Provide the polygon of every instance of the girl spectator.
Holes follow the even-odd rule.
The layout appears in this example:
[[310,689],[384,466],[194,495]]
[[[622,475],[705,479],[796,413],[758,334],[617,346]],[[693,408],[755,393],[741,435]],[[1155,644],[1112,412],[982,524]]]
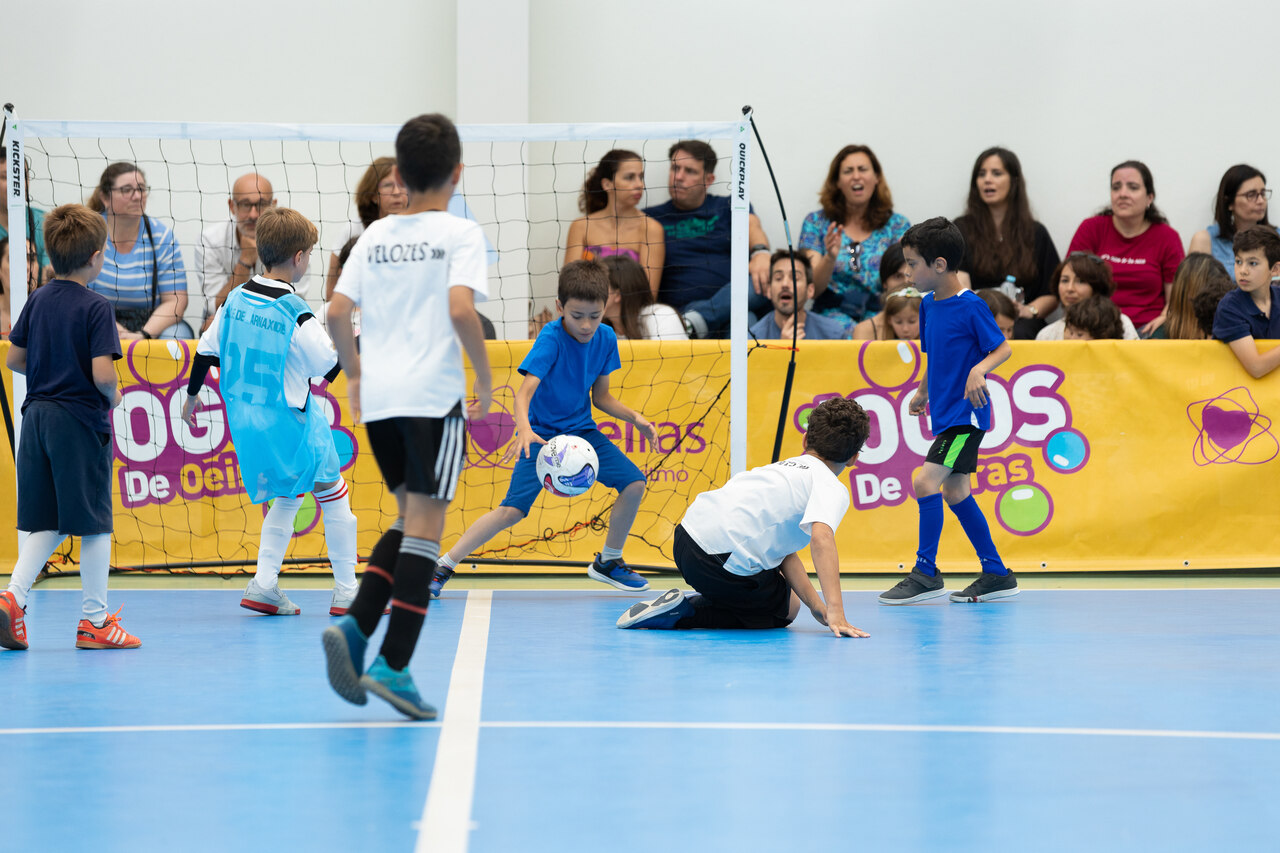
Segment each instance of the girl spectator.
[[858,324],[854,333],[854,340],[919,340],[919,314],[923,293],[910,284],[906,284],[884,297],[885,309]]
[[[1115,291],[1115,285],[1110,267],[1107,262],[1095,255],[1083,252],[1073,252],[1054,269],[1052,292],[1062,306],[1062,313],[1071,306],[1093,296],[1103,296],[1110,299]],[[1063,340],[1065,323],[1061,318],[1055,319],[1051,317],[1051,322],[1037,334],[1036,340],[1043,341]],[[1123,314],[1121,318],[1123,338],[1127,340],[1137,340],[1139,335],[1132,321]]]
[[1151,172],[1145,164],[1131,159],[1118,165],[1111,171],[1111,204],[1099,214],[1082,222],[1071,241],[1069,252],[1083,251],[1103,258],[1110,264],[1115,287],[1113,299],[1122,312],[1147,336],[1164,323],[1167,315],[1167,301],[1174,274],[1184,255],[1180,238],[1155,205],[1155,192]]
[[1268,225],[1268,203],[1272,191],[1266,188],[1266,177],[1256,168],[1243,164],[1231,166],[1222,176],[1214,204],[1214,223],[1193,235],[1188,249],[1189,253],[1209,253],[1223,265],[1231,280],[1235,280],[1232,240],[1236,232],[1257,224]]
[[652,297],[656,301],[665,259],[665,236],[662,226],[638,208],[644,196],[644,165],[640,155],[628,150],[615,149],[606,153],[587,177],[579,199],[579,210],[585,214],[570,225],[564,259],[565,263],[581,259],[599,259],[619,255],[631,258],[645,270]]
[[820,194],[821,209],[808,214],[802,226],[799,247],[809,253],[814,273],[815,297],[814,310],[839,320],[849,328],[875,311],[879,302],[879,271],[882,257],[889,246],[898,241],[910,226],[907,219],[893,211],[892,196],[879,162],[870,148],[864,145],[846,145],[832,160]]
[[1023,293],[1023,302],[1016,306],[1018,321],[1015,326],[1015,338],[1031,339],[1043,326],[1045,320],[1058,306],[1051,292],[1052,272],[1059,262],[1060,257],[1046,228],[1032,217],[1020,162],[1015,153],[1000,147],[994,147],[982,152],[974,163],[965,214],[955,220],[965,239],[966,253],[958,269],[969,274],[971,287],[976,291],[998,287],[1012,274]]
[[613,328],[619,339],[644,340],[688,340],[688,335],[677,312],[669,306],[654,302],[647,273],[636,260],[622,255],[610,255],[601,260],[609,272],[610,294],[605,310],[605,319]]
[[1063,340],[1089,341],[1094,340],[1123,339],[1122,314],[1112,300],[1106,296],[1096,295],[1068,306],[1064,313],[1064,329]]
[[[886,249],[882,257],[878,274],[880,282],[880,293],[890,294],[911,284],[906,275],[906,267],[900,243],[895,243]],[[857,323],[853,330],[852,340],[884,340],[883,312],[879,312]]]
[[1202,340],[1208,337],[1201,329],[1195,312],[1195,300],[1200,293],[1224,282],[1228,289],[1233,285],[1233,280],[1228,274],[1227,269],[1217,258],[1202,252],[1191,252],[1180,263],[1174,277],[1170,297],[1167,323],[1154,333],[1151,338],[1162,338],[1192,340]]
[[975,291],[977,295],[986,303],[1006,340],[1013,339],[1016,320],[1019,315],[1019,306],[1000,290],[988,288]]
[[[359,221],[348,222],[332,245],[345,246],[353,239],[358,237],[373,222],[393,213],[397,213],[405,209],[408,203],[407,189],[398,179],[394,172],[395,158],[388,156],[376,158],[363,174],[354,193]],[[325,301],[330,300],[342,268],[338,252],[332,252],[330,258],[325,284]]]
[[149,191],[144,174],[134,163],[118,162],[107,166],[86,205],[105,216],[107,228],[103,267],[99,277],[88,284],[90,289],[105,296],[114,306],[121,340],[160,338],[191,338],[195,334],[182,318],[187,306],[187,281],[181,253],[171,230],[160,221],[145,214]]

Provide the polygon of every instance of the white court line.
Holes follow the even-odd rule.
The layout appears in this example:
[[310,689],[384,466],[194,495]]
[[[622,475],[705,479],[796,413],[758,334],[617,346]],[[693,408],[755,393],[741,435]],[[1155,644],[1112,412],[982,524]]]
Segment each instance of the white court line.
[[[810,731],[908,733],[1004,734],[1026,735],[1280,741],[1280,732],[1232,732],[1228,731],[1006,726],[813,723],[783,722],[577,721],[491,721],[471,724],[473,728],[532,729],[618,729],[758,731]],[[0,736],[190,732],[247,731],[261,730],[292,731],[397,728],[435,728],[439,723],[400,721],[395,722],[220,724],[0,729]],[[470,780],[474,781],[475,745],[472,741]],[[462,683],[455,680],[450,687],[449,702],[463,695],[455,694],[454,685]],[[460,708],[465,712],[469,703],[465,701],[450,711],[449,718]],[[435,779],[441,771],[438,747]],[[478,677],[473,686],[478,700],[480,685]],[[448,732],[440,732],[442,744]],[[471,795],[469,787],[467,795],[469,808]],[[469,710],[478,711],[478,702]],[[487,646],[487,629],[483,642]]]
[[429,791],[420,820],[415,853],[466,853],[471,829],[484,674],[492,603],[492,590],[473,590],[468,592],[456,654],[445,704],[445,717],[440,733]]

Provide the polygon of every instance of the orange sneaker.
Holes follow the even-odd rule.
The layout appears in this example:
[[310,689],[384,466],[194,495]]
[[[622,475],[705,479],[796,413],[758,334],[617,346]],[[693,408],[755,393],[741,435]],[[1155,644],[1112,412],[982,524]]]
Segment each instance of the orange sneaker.
[[0,647],[16,650],[26,650],[28,647],[23,608],[19,607],[13,594],[7,590],[0,594]]
[[139,647],[142,643],[138,638],[128,633],[119,624],[119,608],[116,613],[108,616],[101,628],[95,626],[87,619],[80,620],[77,630],[76,649],[130,649]]

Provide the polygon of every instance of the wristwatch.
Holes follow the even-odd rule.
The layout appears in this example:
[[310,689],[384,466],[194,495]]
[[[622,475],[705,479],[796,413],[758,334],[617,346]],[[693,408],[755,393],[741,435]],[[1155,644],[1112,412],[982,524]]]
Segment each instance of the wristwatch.
[[770,247],[765,244],[753,244],[750,249],[750,256],[753,256],[758,253],[763,252],[770,252]]
[[1033,318],[1039,318],[1039,313],[1038,308],[1034,304],[1028,305],[1029,312]]
[[139,335],[144,339],[150,340],[154,338],[149,332],[144,329],[139,329]]

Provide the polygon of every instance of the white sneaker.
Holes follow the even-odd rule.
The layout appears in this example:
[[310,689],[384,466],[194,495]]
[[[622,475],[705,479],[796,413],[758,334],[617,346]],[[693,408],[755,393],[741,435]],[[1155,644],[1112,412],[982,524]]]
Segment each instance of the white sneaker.
[[276,585],[269,589],[264,589],[257,584],[256,579],[251,579],[245,590],[240,606],[251,610],[269,615],[298,615],[300,610]]
[[346,615],[355,598],[358,591],[358,587],[350,592],[344,592],[341,588],[335,587],[333,591],[329,613],[330,616],[341,616]]

